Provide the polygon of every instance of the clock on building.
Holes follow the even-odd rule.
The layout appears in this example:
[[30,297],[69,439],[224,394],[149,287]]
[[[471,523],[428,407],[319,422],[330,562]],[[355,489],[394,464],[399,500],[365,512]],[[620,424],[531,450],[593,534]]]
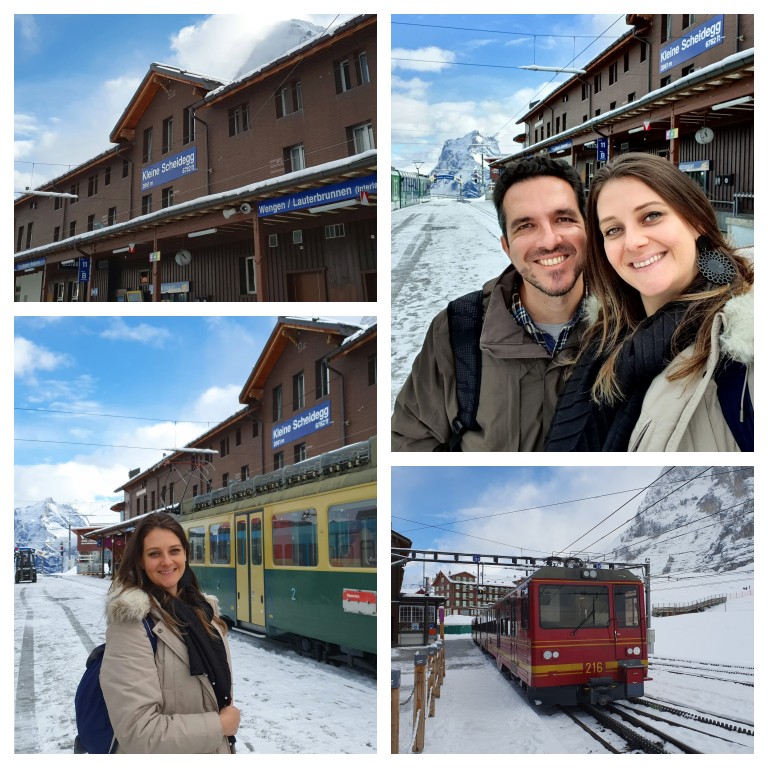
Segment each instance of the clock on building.
[[175,255],[175,260],[178,265],[183,266],[190,264],[191,260],[191,252],[185,249],[183,249],[178,251]]
[[695,140],[700,144],[705,144],[709,143],[713,140],[714,136],[714,132],[709,126],[703,126],[697,130],[695,134]]

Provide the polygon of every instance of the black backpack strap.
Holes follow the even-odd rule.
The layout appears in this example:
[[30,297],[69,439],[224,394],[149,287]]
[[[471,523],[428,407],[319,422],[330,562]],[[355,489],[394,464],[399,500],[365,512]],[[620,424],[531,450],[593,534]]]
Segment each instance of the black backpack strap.
[[452,423],[452,434],[443,450],[452,451],[461,451],[461,440],[465,431],[479,429],[476,419],[479,401],[481,374],[481,359],[480,340],[483,324],[483,291],[479,290],[465,295],[450,302],[447,309],[451,345],[455,364],[456,389],[459,411]]
[[745,364],[726,358],[721,361],[715,373],[715,379],[717,386],[717,394],[722,413],[741,451],[746,452],[754,452],[754,409],[748,386],[748,368]]

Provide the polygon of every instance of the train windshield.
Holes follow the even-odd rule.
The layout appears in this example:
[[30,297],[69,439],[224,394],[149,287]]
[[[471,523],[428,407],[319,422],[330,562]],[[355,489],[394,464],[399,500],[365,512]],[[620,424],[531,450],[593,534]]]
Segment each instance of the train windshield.
[[539,584],[539,620],[541,628],[608,628],[610,617],[609,586],[578,584]]
[[614,607],[617,624],[620,627],[636,627],[640,626],[640,608],[639,593],[638,586],[618,586],[614,587]]

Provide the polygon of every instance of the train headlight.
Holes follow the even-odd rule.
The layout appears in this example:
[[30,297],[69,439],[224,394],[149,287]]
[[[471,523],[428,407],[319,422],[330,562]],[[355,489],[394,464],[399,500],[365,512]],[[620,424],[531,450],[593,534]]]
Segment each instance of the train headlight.
[[553,654],[553,658],[557,659],[559,656],[560,655],[558,651],[554,651]]
[[593,569],[586,569],[582,571],[582,578],[597,579],[597,570]]
[[634,653],[634,649],[630,647],[629,646],[626,650],[627,654],[629,655],[633,655]]
[[641,648],[636,646],[634,649],[634,654],[638,656],[641,654]]
[[551,659],[553,655],[551,651],[548,650],[543,652],[543,657],[546,661]]

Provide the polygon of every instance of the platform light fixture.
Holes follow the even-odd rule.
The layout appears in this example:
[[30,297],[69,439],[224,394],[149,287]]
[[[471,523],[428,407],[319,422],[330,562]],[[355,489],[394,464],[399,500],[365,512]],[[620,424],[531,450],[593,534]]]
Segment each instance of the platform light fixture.
[[197,237],[211,234],[215,234],[218,230],[215,228],[210,228],[208,229],[202,230],[188,233],[188,237],[192,238],[193,237]]

